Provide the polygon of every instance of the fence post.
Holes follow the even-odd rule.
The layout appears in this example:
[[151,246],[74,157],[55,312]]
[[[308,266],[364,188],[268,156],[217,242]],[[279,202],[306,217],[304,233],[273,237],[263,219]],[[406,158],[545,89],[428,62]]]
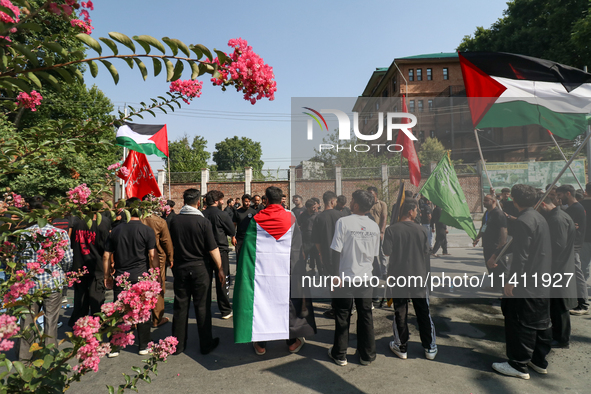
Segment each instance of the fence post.
[[289,198],[290,206],[293,199],[293,197],[296,193],[296,166],[289,166],[289,172],[288,176],[289,182]]
[[208,191],[207,189],[208,187],[207,185],[209,181],[210,170],[207,168],[203,168],[201,171],[201,196],[205,195]]
[[383,196],[384,200],[389,207],[389,201],[389,182],[388,169],[388,165],[386,164],[382,164],[381,167],[382,188]]
[[251,184],[253,176],[252,169],[252,167],[245,167],[245,182],[244,193],[250,195],[251,193]]
[[335,165],[335,188],[337,196],[342,194],[342,168],[340,164]]
[[159,169],[157,175],[157,180],[158,186],[163,197],[165,194],[164,189],[164,185],[165,181],[166,173],[164,169]]

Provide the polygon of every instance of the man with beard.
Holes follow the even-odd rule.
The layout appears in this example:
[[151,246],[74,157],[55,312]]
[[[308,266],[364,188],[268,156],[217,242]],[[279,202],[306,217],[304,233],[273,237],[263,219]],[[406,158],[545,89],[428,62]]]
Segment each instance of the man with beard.
[[305,260],[309,260],[310,269],[313,271],[316,269],[318,252],[312,239],[313,224],[317,214],[317,206],[315,201],[311,199],[306,201],[305,208],[307,209],[297,218],[297,222],[300,228],[302,236],[302,247]]
[[292,201],[294,205],[294,208],[292,208],[292,211],[297,219],[301,213],[305,212],[305,208],[303,204],[303,200],[302,196],[296,194],[296,195],[293,196]]
[[[486,195],[483,200],[483,205],[487,210],[482,219],[482,226],[476,238],[473,243],[474,248],[478,243],[481,237],[482,239],[483,253],[486,266],[489,273],[494,272],[499,275],[505,272],[505,266],[499,259],[500,266],[495,262],[507,240],[507,219],[502,210],[498,207],[496,198],[490,195]],[[495,283],[500,284],[500,277],[493,279],[493,286]],[[496,264],[497,268],[493,268]]]
[[235,199],[231,198],[227,200],[227,205],[225,209],[224,207],[224,212],[228,214],[229,217],[232,221],[234,214],[234,200]]
[[261,210],[260,203],[261,205],[261,199],[260,195],[254,195],[252,198],[251,204],[251,208],[252,208],[258,212]]
[[519,214],[515,222],[515,235],[513,241],[513,258],[507,280],[504,286],[504,295],[501,306],[505,320],[505,331],[507,362],[493,363],[492,368],[501,374],[526,379],[530,378],[528,367],[541,374],[546,374],[548,363],[545,356],[550,352],[552,338],[550,312],[550,289],[543,286],[535,286],[532,278],[537,275],[540,279],[544,273],[552,272],[552,255],[550,233],[547,222],[533,207],[537,201],[536,189],[529,185],[517,184],[510,191]]
[[249,194],[244,194],[242,197],[242,206],[235,211],[233,219],[233,222],[236,228],[236,237],[235,242],[233,239],[233,245],[235,246],[236,254],[236,261],[238,261],[240,251],[248,225],[253,216],[257,214],[258,212],[250,207],[250,203],[252,198]]
[[203,212],[204,217],[210,221],[216,242],[220,252],[223,272],[225,273],[225,281],[221,282],[217,272],[217,268],[214,266],[215,279],[216,283],[216,298],[222,319],[229,319],[233,315],[229,297],[230,276],[229,253],[228,237],[231,237],[233,243],[235,243],[235,229],[231,219],[221,210],[224,195],[221,191],[213,190],[206,193],[206,203],[207,207]]
[[[571,327],[569,310],[577,305],[576,294],[576,282],[570,281],[570,287],[566,286],[568,278],[567,274],[573,275],[575,267],[574,252],[574,247],[576,235],[576,230],[574,222],[566,212],[558,207],[556,201],[547,196],[542,202],[538,210],[545,218],[548,223],[552,245],[552,278],[563,278],[560,282],[553,282],[551,289],[550,312],[552,325],[552,347],[561,348],[568,348],[570,339]],[[539,192],[538,199],[542,199],[544,193]]]

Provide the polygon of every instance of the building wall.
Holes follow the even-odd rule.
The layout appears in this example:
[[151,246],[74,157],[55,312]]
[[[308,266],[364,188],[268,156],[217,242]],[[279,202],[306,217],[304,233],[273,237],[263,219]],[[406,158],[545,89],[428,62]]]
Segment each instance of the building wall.
[[296,182],[296,189],[295,194],[301,195],[304,203],[309,199],[313,197],[318,197],[322,202],[322,195],[327,191],[331,191],[336,193],[336,184],[335,180],[302,180]]
[[260,195],[260,196],[264,195],[266,189],[271,186],[276,186],[282,189],[283,193],[287,195],[289,200],[289,181],[275,181],[273,182],[251,182],[251,194],[254,195]]
[[244,189],[245,185],[244,182],[208,182],[207,187],[208,191],[214,190],[218,190],[224,193],[224,204],[227,199],[232,198],[241,198],[244,193]]

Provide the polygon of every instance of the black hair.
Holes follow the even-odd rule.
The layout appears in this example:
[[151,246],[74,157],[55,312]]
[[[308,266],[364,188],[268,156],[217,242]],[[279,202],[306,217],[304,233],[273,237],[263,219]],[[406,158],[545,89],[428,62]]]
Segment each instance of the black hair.
[[579,189],[575,191],[575,197],[577,201],[583,200],[584,198],[584,191],[581,189]]
[[295,194],[292,199],[294,198],[298,198],[303,200],[303,197],[301,195]]
[[358,204],[361,212],[363,213],[369,211],[374,204],[374,197],[369,191],[365,190],[357,190],[352,194],[352,198],[354,203]]
[[260,199],[260,195],[256,194],[257,195],[253,195],[252,197],[254,200],[255,197],[259,197]]
[[501,193],[509,193],[512,191],[508,188],[503,188],[501,191]]
[[337,203],[343,206],[347,203],[347,199],[346,196],[342,195],[339,195],[337,198]]
[[[548,194],[542,201],[546,204],[554,204],[554,202],[550,196]],[[537,195],[537,199],[538,201],[542,199],[544,197],[545,193],[546,192],[538,192]]]
[[311,199],[316,202],[316,203],[320,205],[320,200],[316,197],[312,197]]
[[192,188],[184,191],[183,196],[184,204],[187,205],[195,205],[199,202],[200,196],[200,190],[198,189]]
[[287,195],[286,194],[282,194],[282,198],[287,198]]
[[511,192],[512,197],[515,202],[521,207],[527,208],[528,207],[532,207],[536,204],[537,200],[537,194],[535,188],[531,186],[522,184],[517,184],[512,187]]
[[280,204],[282,199],[283,193],[281,189],[275,186],[269,186],[265,191],[269,205],[272,204]]
[[591,195],[591,182],[589,183],[587,183],[585,187],[585,191],[586,191],[588,195]]
[[409,212],[417,208],[418,204],[416,200],[417,199],[410,199],[405,199],[401,209],[401,215],[403,216],[407,216]]
[[339,198],[335,195],[337,194],[331,191],[326,191],[323,195],[323,201],[326,206],[331,200]]
[[372,192],[372,191],[376,193],[376,195],[378,194],[378,190],[377,187],[373,186],[369,186],[366,190],[370,192]]
[[235,200],[233,198],[229,198],[227,201],[227,205],[231,204],[229,203],[232,202]]
[[412,191],[408,190],[405,190],[405,199],[408,198],[413,198],[413,194]]
[[265,195],[264,195],[260,198],[263,200],[267,200],[267,196]]
[[147,201],[150,197],[150,194],[147,194],[143,196],[141,200],[143,201]]
[[37,195],[38,196],[31,197],[28,202],[29,204],[29,208],[32,209],[43,209],[45,208],[43,202],[44,204],[45,200],[43,196]]
[[[131,197],[126,200],[126,208],[128,208],[128,209],[132,207],[132,205],[137,205],[136,203],[142,201],[137,197]],[[134,217],[139,217],[139,207],[137,207],[134,211],[133,208],[130,212],[131,216]]]
[[310,199],[308,199],[305,204],[306,209],[307,208],[310,208],[316,205],[316,202],[314,200]]
[[205,202],[207,206],[211,206],[215,204],[215,202],[223,198],[225,196],[224,195],[221,191],[217,190],[212,190],[205,194]]
[[245,199],[252,200],[252,198],[250,194],[244,194],[241,199],[243,200]]
[[566,184],[568,185],[563,185],[559,186],[556,190],[557,192],[566,193],[570,193],[574,198],[575,194],[575,188],[571,185],[570,185]]
[[175,201],[171,200],[167,200],[167,205],[172,208],[175,206]]

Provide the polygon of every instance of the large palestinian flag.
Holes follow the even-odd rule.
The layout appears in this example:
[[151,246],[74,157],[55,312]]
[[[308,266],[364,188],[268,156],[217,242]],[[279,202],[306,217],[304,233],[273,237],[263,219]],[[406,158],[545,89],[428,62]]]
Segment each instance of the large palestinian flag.
[[125,122],[125,124],[118,129],[116,135],[116,141],[117,145],[124,146],[131,150],[149,155],[152,154],[162,157],[168,157],[169,153],[168,146],[167,129],[166,125],[147,125]]
[[550,61],[516,54],[487,52],[465,52],[459,54],[460,63],[474,127],[479,128],[519,126],[537,124],[566,139],[573,139],[587,130],[587,116],[591,111],[591,75],[575,68]]
[[290,277],[292,241],[296,225],[295,216],[278,204],[273,204],[257,214],[250,220],[241,249],[237,267],[233,300],[235,343],[241,343],[285,339],[290,338]]

